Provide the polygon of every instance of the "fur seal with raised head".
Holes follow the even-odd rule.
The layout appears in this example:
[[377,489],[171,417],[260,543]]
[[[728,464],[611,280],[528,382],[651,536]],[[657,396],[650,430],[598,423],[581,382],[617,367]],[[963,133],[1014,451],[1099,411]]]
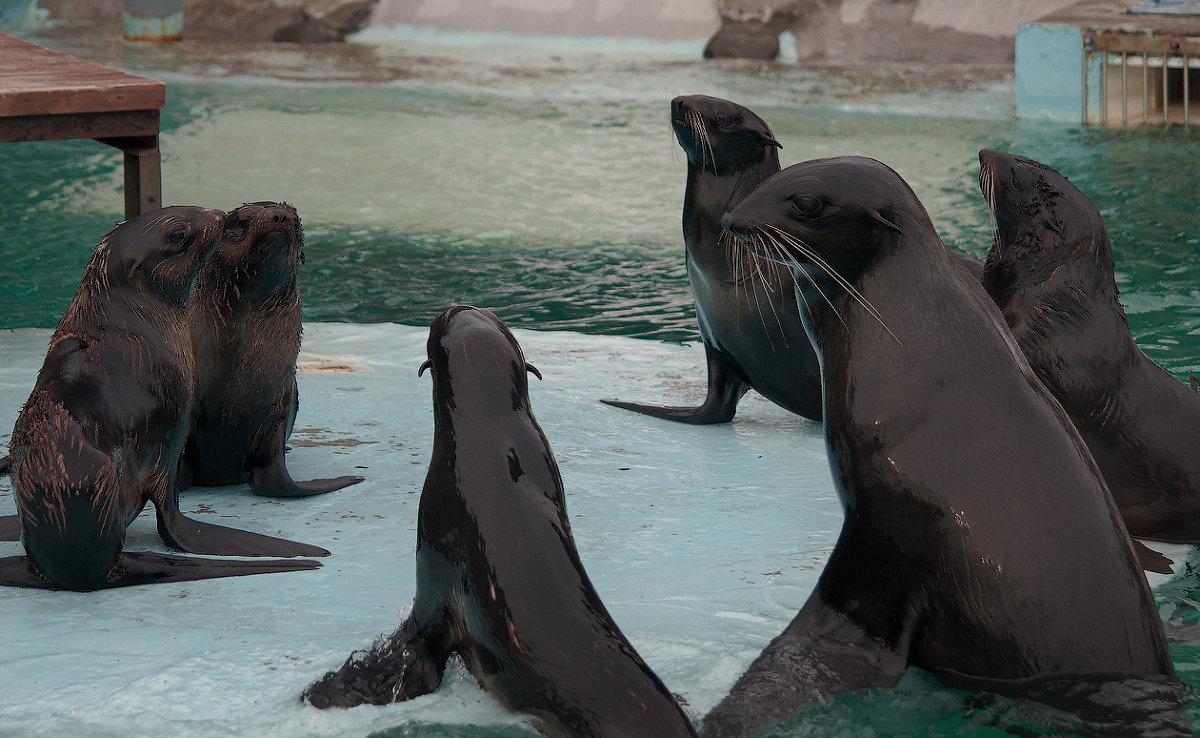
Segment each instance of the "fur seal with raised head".
[[487,311],[459,306],[434,319],[428,341],[428,363],[433,378],[434,446],[417,518],[416,589],[411,615],[394,634],[377,642],[370,651],[353,654],[338,671],[330,672],[306,690],[303,697],[317,707],[391,703],[430,693],[439,687],[447,657],[458,654],[475,677],[508,708],[535,716],[538,729],[550,736],[695,736],[691,724],[664,685],[638,655],[612,619],[590,582],[573,543],[560,474],[549,445],[529,405],[527,372],[533,372],[514,337],[499,319]]
[[299,405],[296,366],[302,332],[298,269],[304,260],[303,230],[295,208],[285,203],[258,202],[241,205],[226,217],[220,245],[202,267],[187,312],[196,363],[196,387],[190,431],[183,458],[185,483],[207,486],[247,483],[255,494],[272,497],[310,496],[336,490],[364,480],[360,475],[294,482],[285,465],[286,441],[291,434]]
[[1118,295],[1109,234],[1098,209],[1080,190],[1054,169],[1028,158],[985,149],[980,152],[980,185],[996,222],[996,238],[987,259],[983,285],[998,306],[1036,374],[1067,411],[1102,472],[1130,533],[1137,537],[1181,543],[1200,543],[1200,453],[1195,450],[1200,434],[1200,395],[1155,364],[1134,342]]

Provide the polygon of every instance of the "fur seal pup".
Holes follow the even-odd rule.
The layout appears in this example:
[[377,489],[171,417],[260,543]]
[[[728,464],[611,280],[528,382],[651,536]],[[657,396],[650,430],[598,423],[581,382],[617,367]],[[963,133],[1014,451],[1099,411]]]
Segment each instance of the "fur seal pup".
[[1057,686],[1131,677],[1172,692],[1176,685],[1158,613],[1127,534],[1098,469],[1064,411],[1030,369],[993,302],[945,250],[924,208],[902,177],[878,161],[857,156],[797,163],[766,181],[723,218],[725,227],[759,255],[790,266],[796,272],[802,318],[823,365],[825,436],[835,486],[846,512],[842,530],[814,592],[795,618],[755,661],[704,721],[704,737],[744,735],[837,692],[894,685],[910,664],[932,672],[948,684],[1023,694],[1045,678]]
[[168,545],[193,553],[248,555],[328,555],[324,549],[192,520],[179,511],[175,476],[186,435],[194,379],[191,344],[186,323],[186,303],[198,270],[217,245],[225,213],[216,210],[177,206],[137,215],[114,228],[96,249],[85,268],[78,291],[58,323],[32,393],[17,417],[11,443],[13,490],[26,556],[0,560],[0,583],[84,590],[166,580],[178,581],[250,573],[316,568],[316,561],[224,562],[155,554],[122,554],[125,530],[149,500],[154,503],[160,535]]
[[1098,464],[1130,533],[1138,537],[1182,543],[1200,543],[1200,455],[1195,448],[1200,432],[1200,395],[1155,364],[1134,342],[1118,297],[1109,235],[1097,207],[1059,172],[1031,159],[991,150],[980,151],[980,185],[996,222],[995,241],[989,253],[983,283],[1039,378],[1063,405]]
[[303,229],[295,209],[286,203],[260,202],[244,204],[227,215],[219,247],[201,269],[187,312],[196,365],[196,387],[190,433],[184,453],[184,482],[207,486],[248,483],[255,494],[270,497],[308,496],[333,491],[364,480],[360,475],[299,482],[292,479],[285,465],[285,444],[292,431],[299,403],[295,368],[302,332],[298,268],[304,261]]
[[766,178],[779,170],[778,143],[768,125],[748,108],[720,98],[698,95],[676,97],[670,105],[673,131],[688,160],[687,181],[682,218],[686,264],[707,365],[708,395],[700,407],[669,407],[606,399],[604,403],[662,418],[694,424],[726,423],[734,417],[739,400],[752,388],[786,409],[813,420],[821,420],[821,389],[818,362],[805,332],[795,303],[792,274],[786,268],[730,246],[720,227],[721,216]]
[[514,337],[499,319],[487,311],[459,306],[434,319],[428,341],[428,363],[433,378],[434,446],[417,516],[417,588],[411,615],[393,635],[376,643],[369,652],[353,654],[338,671],[328,673],[302,695],[318,708],[403,701],[437,689],[448,657],[457,652],[482,685],[509,708],[535,716],[537,729],[551,736],[695,736],[694,730],[675,700],[618,629],[588,579],[572,539],[560,475],[551,450],[529,407],[527,372],[533,372]]

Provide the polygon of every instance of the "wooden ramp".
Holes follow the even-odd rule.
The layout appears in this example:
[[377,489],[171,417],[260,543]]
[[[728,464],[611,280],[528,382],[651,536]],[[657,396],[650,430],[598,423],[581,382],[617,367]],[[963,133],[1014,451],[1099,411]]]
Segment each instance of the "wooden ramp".
[[165,103],[165,83],[131,75],[80,59],[0,32],[0,142],[92,138],[124,151],[125,218],[161,207],[161,182],[159,141],[159,112]]

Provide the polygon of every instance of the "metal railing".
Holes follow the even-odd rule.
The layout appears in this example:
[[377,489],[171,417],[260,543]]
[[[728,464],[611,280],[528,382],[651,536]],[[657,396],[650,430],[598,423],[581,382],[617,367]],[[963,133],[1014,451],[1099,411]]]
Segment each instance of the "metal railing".
[[1103,125],[1191,125],[1196,118],[1193,107],[1200,116],[1200,38],[1106,31],[1085,30],[1083,34],[1084,66],[1083,112],[1085,122]]

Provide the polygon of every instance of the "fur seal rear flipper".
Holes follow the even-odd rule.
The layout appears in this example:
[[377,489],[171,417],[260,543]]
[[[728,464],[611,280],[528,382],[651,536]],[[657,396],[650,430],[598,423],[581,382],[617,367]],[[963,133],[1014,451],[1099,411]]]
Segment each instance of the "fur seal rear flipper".
[[437,317],[431,326],[427,352],[433,376],[434,444],[417,518],[416,590],[411,613],[399,630],[366,652],[356,653],[307,689],[302,697],[318,707],[385,704],[429,693],[439,686],[447,658],[456,652],[480,683],[510,709],[534,715],[537,729],[551,736],[694,738],[696,732],[672,696],[617,627],[587,576],[573,541],[561,477],[550,446],[533,416],[529,402],[527,373],[532,371],[509,329],[490,312],[459,306]]
[[287,203],[257,202],[241,205],[226,217],[219,246],[202,268],[188,306],[188,320],[196,362],[196,386],[190,430],[181,468],[182,483],[209,486],[248,483],[254,494],[269,497],[304,497],[330,492],[363,481],[360,475],[295,482],[286,467],[286,447],[299,407],[296,361],[301,344],[302,325],[298,270],[305,258],[303,229],[297,211]]
[[[109,574],[109,578],[96,585],[95,590],[148,584],[180,582],[261,574],[313,570],[322,567],[318,561],[306,559],[292,559],[257,561],[229,560],[197,558],[150,552],[123,552]],[[60,589],[37,574],[25,556],[0,558],[0,585],[42,589]]]
[[[26,557],[42,578],[58,589],[90,590],[117,583],[126,572],[120,569],[126,529],[149,502],[154,503],[160,535],[167,544],[192,553],[268,556],[328,555],[322,548],[188,519],[179,509],[176,477],[187,430],[194,376],[191,343],[186,324],[187,298],[200,266],[217,245],[225,214],[216,210],[178,206],[148,212],[121,223],[108,234],[89,259],[76,294],[57,325],[31,394],[17,417],[10,446],[12,484]],[[141,583],[159,559],[140,557],[132,570]]]

